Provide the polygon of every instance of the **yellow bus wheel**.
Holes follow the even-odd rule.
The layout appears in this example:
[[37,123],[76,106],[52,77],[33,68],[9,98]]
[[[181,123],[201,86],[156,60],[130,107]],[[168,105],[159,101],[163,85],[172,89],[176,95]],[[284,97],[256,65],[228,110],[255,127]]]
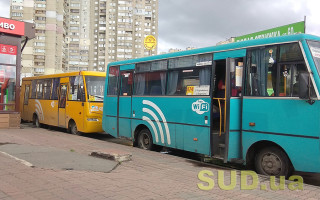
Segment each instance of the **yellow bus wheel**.
[[81,132],[78,131],[76,123],[73,121],[72,120],[69,124],[69,129],[71,134],[76,135],[81,135]]
[[38,116],[35,114],[33,116],[33,124],[36,128],[40,128],[41,125],[40,124]]

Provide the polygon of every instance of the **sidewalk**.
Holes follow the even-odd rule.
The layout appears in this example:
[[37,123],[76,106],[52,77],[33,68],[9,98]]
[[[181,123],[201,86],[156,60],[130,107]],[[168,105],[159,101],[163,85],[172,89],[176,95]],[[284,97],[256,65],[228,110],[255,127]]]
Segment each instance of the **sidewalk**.
[[[260,184],[258,189],[250,190],[240,190],[240,179],[237,175],[237,184],[234,190],[227,191],[223,190],[218,187],[217,172],[222,168],[201,165],[195,161],[156,152],[147,151],[132,147],[89,138],[72,135],[62,132],[52,131],[45,129],[41,129],[25,127],[24,129],[5,129],[0,130],[0,145],[8,143],[16,144],[37,146],[60,149],[66,151],[72,151],[84,155],[89,155],[92,151],[113,152],[126,152],[132,154],[132,160],[123,162],[109,173],[86,171],[50,169],[37,167],[30,167],[4,154],[0,153],[0,200],[15,199],[31,200],[32,199],[46,200],[55,199],[63,199],[67,200],[76,199],[86,199],[90,200],[109,199],[192,199],[196,200],[201,199],[308,199],[320,199],[320,188],[318,187],[304,184],[304,190],[290,191],[286,185],[284,190],[274,191],[268,188],[265,190],[260,190]],[[198,179],[198,173],[202,170],[208,170],[213,172],[214,188],[208,191],[201,191],[196,184],[201,183],[206,184]],[[230,181],[229,170],[225,170],[225,176],[226,186]],[[259,182],[264,184],[269,185],[269,180],[265,177],[260,177]]]

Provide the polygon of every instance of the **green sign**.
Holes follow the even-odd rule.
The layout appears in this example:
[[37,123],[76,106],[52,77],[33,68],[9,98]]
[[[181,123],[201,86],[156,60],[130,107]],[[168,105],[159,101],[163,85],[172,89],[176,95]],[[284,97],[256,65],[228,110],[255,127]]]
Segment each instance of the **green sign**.
[[242,36],[237,37],[235,38],[235,42],[245,41],[250,40],[266,38],[282,36],[289,35],[297,34],[301,33],[305,33],[305,21],[300,21],[302,22],[299,22],[283,26],[254,33]]

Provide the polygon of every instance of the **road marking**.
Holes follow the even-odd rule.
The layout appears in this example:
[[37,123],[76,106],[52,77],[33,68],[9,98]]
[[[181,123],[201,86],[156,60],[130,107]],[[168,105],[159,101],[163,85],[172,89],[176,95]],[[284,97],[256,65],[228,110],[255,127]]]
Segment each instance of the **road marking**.
[[11,155],[5,152],[0,151],[0,153],[1,153],[9,157],[14,159],[23,164],[29,167],[34,167],[34,165],[29,162],[26,161]]

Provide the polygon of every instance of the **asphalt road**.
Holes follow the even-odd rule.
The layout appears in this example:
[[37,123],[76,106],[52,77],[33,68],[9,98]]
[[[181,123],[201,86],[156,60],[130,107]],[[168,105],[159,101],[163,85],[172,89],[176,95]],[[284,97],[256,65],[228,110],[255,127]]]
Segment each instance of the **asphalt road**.
[[[227,165],[218,160],[210,161],[212,162],[208,163],[201,162],[201,155],[184,151],[178,150],[171,150],[162,152],[164,150],[160,148],[155,151],[158,151],[159,153],[167,153],[171,155],[187,158],[194,162],[196,164],[194,165],[207,166],[213,166],[217,167],[218,166],[226,168],[235,169],[239,170],[244,169],[242,166],[236,165],[231,165],[229,164]],[[84,134],[81,136],[86,137],[93,138],[99,140],[115,143],[123,145],[132,146],[132,142],[124,139],[115,138],[108,134],[104,133],[97,133],[93,134]],[[320,186],[320,173],[293,172],[295,175],[299,175],[303,177],[305,183],[316,186]],[[67,134],[65,129],[54,127],[44,127],[54,132],[55,131],[64,132]],[[33,125],[30,123],[26,123],[21,126],[27,127],[31,127]]]
[[[225,167],[239,170],[244,169],[244,167],[237,165],[235,165],[225,164],[218,160],[214,160],[209,163],[207,163],[201,162],[201,155],[184,151],[178,150],[171,150],[165,153],[176,156],[187,158],[191,160],[196,161],[197,165],[203,165],[201,166],[211,165]],[[87,134],[83,135],[83,136],[105,141],[119,144],[124,145],[132,146],[132,142],[127,140],[112,137],[111,135],[103,133],[104,134]],[[310,184],[311,185],[320,186],[320,173],[295,172],[294,175],[299,175],[303,177],[304,181],[304,183]],[[159,153],[163,153],[161,148],[157,150]]]

